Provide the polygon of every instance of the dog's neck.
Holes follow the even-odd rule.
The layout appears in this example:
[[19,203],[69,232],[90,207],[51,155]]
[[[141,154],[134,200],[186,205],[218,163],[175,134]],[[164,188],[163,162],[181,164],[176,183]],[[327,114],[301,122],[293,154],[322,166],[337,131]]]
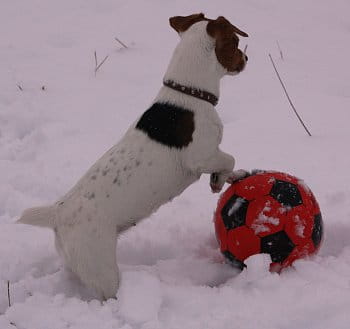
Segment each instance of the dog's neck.
[[213,94],[204,90],[198,89],[193,87],[189,87],[179,84],[176,82],[172,80],[165,80],[164,82],[163,80],[163,85],[179,92],[202,100],[207,102],[213,105],[214,106],[216,106],[218,102],[218,98]]
[[213,41],[206,32],[206,26],[207,22],[199,23],[192,30],[185,33],[181,36],[181,40],[175,50],[170,62],[166,73],[164,77],[164,81],[173,81],[178,84],[185,87],[207,92],[214,95],[218,100],[219,96],[220,79],[224,76],[225,72],[221,65],[218,62],[215,53],[213,50]]

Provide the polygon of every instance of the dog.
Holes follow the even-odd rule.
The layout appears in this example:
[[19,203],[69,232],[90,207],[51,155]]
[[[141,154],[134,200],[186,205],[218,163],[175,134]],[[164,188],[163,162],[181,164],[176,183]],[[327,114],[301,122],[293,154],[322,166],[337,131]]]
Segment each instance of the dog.
[[239,40],[238,36],[249,36],[221,16],[216,19],[208,19],[201,13],[188,16],[177,16],[169,19],[170,26],[180,35],[180,41],[175,50],[163,80],[163,85],[151,106],[131,126],[120,141],[103,155],[82,177],[68,193],[52,205],[27,209],[17,222],[51,228],[55,233],[55,245],[66,266],[79,277],[82,282],[96,293],[101,300],[115,298],[119,284],[119,274],[116,256],[116,244],[118,235],[153,213],[162,205],[179,195],[190,185],[199,179],[202,174],[210,174],[210,185],[213,192],[219,192],[225,183],[241,177],[245,171],[233,171],[235,161],[233,157],[219,149],[223,132],[223,125],[214,107],[218,101],[220,79],[227,74],[234,75],[244,71],[248,58],[238,47]]

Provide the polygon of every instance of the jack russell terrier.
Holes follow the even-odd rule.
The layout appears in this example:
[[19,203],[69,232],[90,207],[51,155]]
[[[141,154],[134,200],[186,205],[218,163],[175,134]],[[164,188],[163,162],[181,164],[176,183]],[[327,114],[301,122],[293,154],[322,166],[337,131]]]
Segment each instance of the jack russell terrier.
[[199,179],[202,173],[211,174],[210,184],[213,192],[219,192],[225,183],[240,178],[247,173],[242,170],[233,172],[234,158],[219,149],[223,132],[223,125],[214,107],[218,102],[220,80],[225,74],[236,75],[245,68],[247,57],[238,47],[239,39],[237,35],[248,36],[221,16],[214,20],[206,18],[202,13],[188,16],[178,16],[170,18],[170,25],[179,33],[180,41],[175,50],[164,78],[163,85],[153,103],[127,131],[122,139],[99,159],[65,196],[52,205],[32,208],[25,210],[17,222],[51,228],[55,233],[55,245],[64,262],[80,279],[85,285],[95,291],[101,299],[115,298],[119,284],[119,275],[116,256],[116,244],[118,235],[143,219],[149,216],[161,206],[180,194],[190,185]]

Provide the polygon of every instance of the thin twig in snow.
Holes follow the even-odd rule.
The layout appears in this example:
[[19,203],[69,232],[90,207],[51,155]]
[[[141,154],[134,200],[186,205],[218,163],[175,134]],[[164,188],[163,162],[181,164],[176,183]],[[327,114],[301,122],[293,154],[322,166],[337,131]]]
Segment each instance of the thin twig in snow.
[[244,49],[243,53],[246,54],[248,46],[248,44],[246,44],[244,48]]
[[[8,302],[8,306],[11,307],[10,289],[10,282],[8,279],[7,284],[7,292]],[[16,324],[15,323],[11,321],[10,324],[11,325],[16,328],[17,328]]]
[[115,36],[115,40],[119,43],[125,48],[127,49],[128,47],[121,41],[116,37]]
[[97,55],[96,51],[95,50],[94,54],[95,62],[95,71],[97,66],[98,66]]
[[273,67],[280,82],[282,86],[288,100],[294,112],[302,125],[310,137],[312,136],[301,118],[298,113],[294,105],[291,100],[284,84],[280,76],[275,64],[271,55],[270,53],[269,55],[270,59],[272,63]]
[[97,73],[98,69],[102,66],[109,56],[107,55],[102,61],[95,69],[95,75]]
[[276,42],[279,50],[281,59],[284,60],[283,52],[282,51],[279,43],[278,40]]
[[8,306],[11,307],[11,303],[10,292],[10,281],[7,281],[7,292],[8,302]]
[[95,58],[95,76],[97,72],[101,66],[102,66],[109,56],[108,55],[106,56],[105,57],[99,65],[97,59],[97,55],[96,51],[94,52]]

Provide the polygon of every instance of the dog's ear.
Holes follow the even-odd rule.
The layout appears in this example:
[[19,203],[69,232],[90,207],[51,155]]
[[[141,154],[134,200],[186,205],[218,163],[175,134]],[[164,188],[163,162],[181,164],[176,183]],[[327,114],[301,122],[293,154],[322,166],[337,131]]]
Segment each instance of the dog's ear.
[[198,14],[195,14],[187,16],[177,16],[169,18],[169,22],[171,27],[175,29],[178,33],[186,31],[189,28],[194,24],[200,21],[207,20],[202,12]]
[[230,23],[227,19],[222,16],[220,16],[215,20],[210,20],[207,26],[207,30],[208,34],[215,38],[227,37],[232,34],[232,32],[244,37],[248,37],[248,34],[239,29],[235,26]]

